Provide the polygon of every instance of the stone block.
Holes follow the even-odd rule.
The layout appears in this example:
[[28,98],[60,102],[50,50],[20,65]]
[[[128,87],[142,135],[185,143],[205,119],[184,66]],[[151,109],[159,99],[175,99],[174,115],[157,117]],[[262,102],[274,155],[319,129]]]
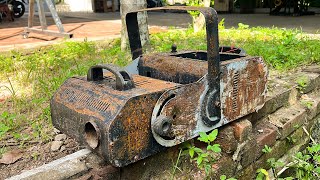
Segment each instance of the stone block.
[[291,92],[292,89],[283,89],[285,90],[280,90],[276,92],[273,93],[267,97],[265,104],[261,109],[256,112],[255,111],[252,115],[252,122],[255,122],[260,119],[271,113],[275,112],[278,109],[282,107],[287,104],[290,96]]
[[307,115],[306,110],[299,105],[293,105],[295,106],[281,108],[276,112],[268,116],[269,120],[269,122],[273,124],[278,127],[280,134],[280,139],[284,139],[295,130],[301,126],[307,119]]
[[237,140],[237,141],[242,142],[248,139],[252,132],[252,125],[250,121],[246,118],[245,118],[231,124],[233,127],[234,131],[234,135]]
[[305,73],[305,75],[308,79],[308,81],[306,85],[307,86],[303,88],[302,91],[304,93],[308,93],[319,87],[320,87],[320,74],[316,73]]
[[223,154],[222,158],[219,159],[215,164],[213,172],[213,179],[220,179],[218,178],[222,175],[226,175],[228,177],[234,177],[235,175],[236,170],[237,166],[237,163],[232,160],[232,157],[227,154]]
[[217,138],[214,143],[219,144],[220,144],[222,151],[229,154],[234,152],[235,151],[237,147],[237,143],[238,143],[234,135],[234,131],[232,126],[228,125],[219,128],[219,133]]
[[241,158],[241,166],[246,167],[258,159],[263,154],[262,149],[263,149],[265,145],[272,146],[275,144],[277,137],[277,128],[273,125],[266,120],[268,119],[263,119],[253,126],[252,138],[248,140],[246,145],[244,147]]

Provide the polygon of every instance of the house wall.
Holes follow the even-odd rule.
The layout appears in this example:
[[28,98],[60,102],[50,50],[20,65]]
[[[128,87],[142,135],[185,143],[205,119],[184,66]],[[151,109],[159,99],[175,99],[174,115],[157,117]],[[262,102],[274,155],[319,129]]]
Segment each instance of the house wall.
[[65,0],[65,3],[69,5],[69,8],[71,12],[93,12],[94,6],[93,0]]

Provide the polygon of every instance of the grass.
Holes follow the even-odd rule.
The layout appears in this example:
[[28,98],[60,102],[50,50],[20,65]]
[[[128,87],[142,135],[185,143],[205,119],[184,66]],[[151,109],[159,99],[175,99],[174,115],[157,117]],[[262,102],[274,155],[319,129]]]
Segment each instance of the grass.
[[[28,141],[38,141],[47,142],[52,139],[52,128],[50,116],[49,101],[53,94],[62,83],[69,77],[86,75],[88,68],[93,65],[100,63],[114,63],[118,65],[123,66],[129,62],[130,58],[129,50],[126,52],[120,52],[120,41],[116,40],[112,42],[67,42],[49,47],[45,47],[31,52],[23,52],[13,51],[9,53],[0,55],[0,90],[9,92],[12,96],[0,104],[0,141],[3,142],[8,138],[12,138],[22,146],[28,143]],[[220,44],[224,45],[240,47],[244,48],[248,54],[253,55],[263,56],[269,67],[280,71],[284,71],[296,68],[313,63],[320,63],[320,41],[309,39],[300,35],[298,31],[273,28],[249,28],[248,26],[240,24],[239,28],[235,29],[224,29],[221,25],[220,38]],[[204,32],[195,33],[189,30],[171,30],[167,32],[151,35],[151,51],[162,52],[169,52],[173,43],[177,44],[179,50],[187,49],[206,50],[205,36]],[[4,149],[5,145],[0,145],[0,149]]]

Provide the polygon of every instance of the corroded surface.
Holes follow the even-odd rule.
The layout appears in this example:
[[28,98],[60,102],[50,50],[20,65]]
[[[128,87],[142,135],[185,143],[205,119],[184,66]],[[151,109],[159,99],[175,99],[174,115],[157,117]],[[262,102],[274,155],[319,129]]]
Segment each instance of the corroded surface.
[[[200,10],[206,18],[207,32],[207,51],[191,51],[154,54],[140,56],[142,52],[138,31],[136,12],[127,14],[128,28],[131,48],[134,60],[131,64],[124,69],[108,65],[99,65],[91,67],[87,77],[76,77],[68,79],[55,94],[51,102],[52,120],[54,125],[63,132],[78,139],[83,145],[89,145],[85,137],[93,137],[97,142],[90,148],[114,166],[122,167],[154,154],[163,150],[167,147],[173,146],[198,136],[199,132],[207,132],[255,111],[262,107],[265,99],[267,76],[267,70],[261,58],[248,56],[238,53],[219,53],[217,18],[216,12],[212,8],[176,7],[181,10]],[[85,128],[86,123],[93,127],[89,133]],[[111,71],[103,73],[101,68]],[[130,86],[124,86],[129,82]]]

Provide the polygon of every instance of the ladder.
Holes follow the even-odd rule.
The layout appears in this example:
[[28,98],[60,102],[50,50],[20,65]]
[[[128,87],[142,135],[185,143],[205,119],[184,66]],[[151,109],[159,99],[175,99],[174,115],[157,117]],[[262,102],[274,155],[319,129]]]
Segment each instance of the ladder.
[[[64,28],[55,8],[51,0],[36,0],[37,4],[41,28],[37,28],[33,27],[34,15],[35,10],[34,7],[35,0],[29,0],[29,10],[28,23],[28,27],[24,28],[23,38],[28,38],[30,32],[35,33],[58,37],[71,38],[72,38],[74,34],[65,32]],[[45,2],[48,7],[56,25],[58,29],[58,31],[54,31],[50,30],[47,29],[47,23],[44,10],[43,1]]]

